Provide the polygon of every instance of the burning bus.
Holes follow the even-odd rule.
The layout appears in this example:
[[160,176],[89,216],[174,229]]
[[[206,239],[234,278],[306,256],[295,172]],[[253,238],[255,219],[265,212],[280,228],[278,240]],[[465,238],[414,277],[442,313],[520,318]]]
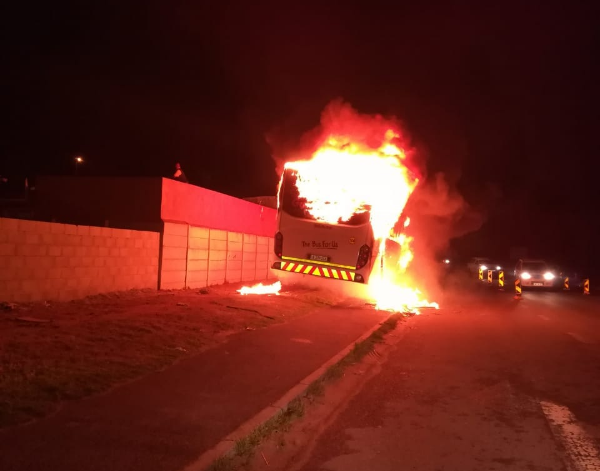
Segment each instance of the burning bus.
[[319,218],[310,212],[311,205],[305,196],[301,195],[303,177],[293,165],[286,165],[281,180],[278,195],[277,231],[274,244],[275,255],[280,259],[273,264],[272,268],[292,273],[360,283],[366,283],[372,270],[377,251],[376,242],[370,220],[371,216],[370,207],[359,208],[345,219],[338,217],[336,221],[327,221]]
[[374,300],[378,309],[416,311],[420,307],[436,307],[436,303],[426,301],[406,270],[414,257],[411,247],[412,238],[407,232],[410,221],[403,213],[410,196],[420,181],[409,157],[412,151],[396,122],[379,116],[361,115],[348,105],[332,102],[323,113],[318,135],[311,146],[303,151],[306,159],[285,162],[278,189],[277,227],[274,242],[274,250],[277,260],[271,265],[288,281],[304,277],[346,283],[356,289],[363,285],[368,298]]
[[308,160],[286,162],[279,186],[278,201],[277,232],[275,236],[275,255],[280,259],[273,264],[274,269],[302,275],[308,275],[358,283],[367,283],[377,263],[382,267],[388,240],[399,240],[394,232],[407,201],[419,181],[403,162],[406,153],[397,145],[398,134],[389,128],[379,139],[379,145],[375,148],[354,140],[354,136],[330,135]]

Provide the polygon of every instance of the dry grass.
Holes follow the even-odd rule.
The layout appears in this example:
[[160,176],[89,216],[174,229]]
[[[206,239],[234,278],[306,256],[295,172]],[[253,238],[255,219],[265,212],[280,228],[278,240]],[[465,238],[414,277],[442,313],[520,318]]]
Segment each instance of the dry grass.
[[[113,386],[168,366],[182,357],[196,353],[222,342],[228,334],[246,329],[256,329],[306,314],[318,306],[332,302],[325,293],[300,289],[277,296],[241,296],[235,291],[241,285],[225,285],[208,289],[208,294],[201,294],[200,290],[160,291],[136,291],[97,296],[67,303],[31,304],[9,311],[0,311],[0,428],[17,424],[48,414],[63,400],[76,399],[107,390]],[[18,320],[27,317],[48,321],[36,322]]]

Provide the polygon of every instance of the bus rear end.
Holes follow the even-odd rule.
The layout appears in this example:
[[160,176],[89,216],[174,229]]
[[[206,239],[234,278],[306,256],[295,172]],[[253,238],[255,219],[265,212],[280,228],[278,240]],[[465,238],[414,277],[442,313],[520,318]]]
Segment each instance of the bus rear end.
[[357,213],[347,221],[341,221],[336,224],[330,224],[317,221],[306,208],[306,201],[301,198],[295,183],[297,176],[294,170],[286,169],[283,175],[278,200],[277,232],[275,236],[274,251],[278,259],[271,268],[302,276],[307,276],[359,283],[367,283],[376,253],[375,242],[368,212]]

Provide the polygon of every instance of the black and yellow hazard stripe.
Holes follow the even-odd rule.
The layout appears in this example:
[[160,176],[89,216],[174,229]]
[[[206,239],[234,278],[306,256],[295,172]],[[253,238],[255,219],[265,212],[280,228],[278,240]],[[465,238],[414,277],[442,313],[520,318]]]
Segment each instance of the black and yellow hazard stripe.
[[279,262],[274,265],[274,268],[289,272],[335,279],[345,281],[356,281],[356,273],[351,271],[335,268],[318,266],[310,264],[295,262]]

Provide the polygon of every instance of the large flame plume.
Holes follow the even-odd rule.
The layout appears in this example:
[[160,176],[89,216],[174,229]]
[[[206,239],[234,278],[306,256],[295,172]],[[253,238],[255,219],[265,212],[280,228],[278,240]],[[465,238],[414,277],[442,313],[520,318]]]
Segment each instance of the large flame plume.
[[374,235],[377,240],[377,257],[369,280],[368,291],[377,308],[393,311],[418,313],[421,307],[438,307],[437,303],[429,303],[407,274],[407,270],[414,257],[411,243],[413,239],[407,232],[411,220],[403,216],[404,209],[411,195],[419,183],[419,174],[413,158],[415,153],[397,120],[386,119],[379,115],[372,116],[359,114],[349,105],[336,100],[323,111],[320,128],[309,134],[310,143],[304,146],[303,153],[311,158],[285,162],[285,167],[294,170],[297,175],[296,185],[307,210],[316,220],[331,224],[343,223],[358,213],[369,212]]
[[285,168],[291,168],[299,173],[296,184],[301,197],[306,199],[306,208],[316,220],[332,224],[347,221],[355,214],[371,210],[371,223],[376,239],[384,239],[390,235],[390,231],[399,219],[411,193],[419,181],[402,162],[407,157],[396,141],[401,135],[392,129],[387,129],[380,146],[374,150],[364,143],[354,141],[353,136],[343,135],[332,135],[319,147],[310,160],[285,163]]
[[[419,177],[411,157],[415,153],[397,122],[378,116],[367,116],[359,114],[347,104],[334,102],[324,111],[322,119],[322,132],[310,159],[287,162],[284,167],[295,170],[298,176],[296,184],[301,197],[306,200],[306,208],[317,220],[332,224],[342,223],[349,220],[354,214],[369,211],[374,235],[378,242],[378,256],[369,280],[369,293],[379,309],[416,312],[423,307],[439,307],[436,303],[429,303],[407,274],[407,269],[414,257],[411,247],[412,238],[406,233],[410,223],[409,218],[402,218],[403,211],[412,193],[419,183]],[[393,230],[400,225],[400,231]]]

